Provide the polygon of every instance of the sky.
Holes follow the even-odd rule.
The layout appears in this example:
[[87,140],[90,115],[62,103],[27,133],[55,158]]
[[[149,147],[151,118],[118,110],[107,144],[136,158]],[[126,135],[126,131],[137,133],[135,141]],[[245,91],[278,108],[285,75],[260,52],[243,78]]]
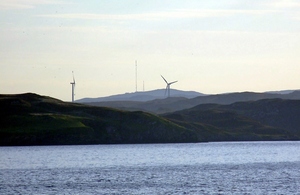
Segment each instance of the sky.
[[72,0],[0,0],[0,94],[13,94],[30,92],[53,97],[66,101],[71,101],[71,93],[72,71],[76,80],[75,99],[90,97],[101,97],[138,91],[146,91],[165,88],[166,84],[160,75],[164,76],[168,82],[179,80],[170,87],[174,89],[212,94],[249,91],[260,92],[293,89],[300,89],[300,0],[163,0],[142,1],[138,0],[88,0],[84,1]]

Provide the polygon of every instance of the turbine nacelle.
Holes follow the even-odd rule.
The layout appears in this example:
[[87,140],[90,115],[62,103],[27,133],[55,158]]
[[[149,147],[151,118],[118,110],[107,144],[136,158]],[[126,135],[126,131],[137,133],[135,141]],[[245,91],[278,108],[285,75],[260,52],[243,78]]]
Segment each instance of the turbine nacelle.
[[168,97],[170,97],[170,85],[175,83],[179,81],[175,81],[168,83],[166,79],[161,75],[161,76],[166,83],[167,84],[165,92],[165,96],[168,91]]

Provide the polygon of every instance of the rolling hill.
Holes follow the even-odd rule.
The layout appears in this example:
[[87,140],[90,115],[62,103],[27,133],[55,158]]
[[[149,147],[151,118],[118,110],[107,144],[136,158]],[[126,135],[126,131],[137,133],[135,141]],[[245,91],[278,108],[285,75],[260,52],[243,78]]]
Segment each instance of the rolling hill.
[[[213,104],[202,104],[189,109],[179,111],[162,115],[163,116],[168,119],[178,123],[191,125],[192,124],[208,124],[219,130],[220,128],[220,132],[226,132],[244,139],[251,139],[257,136],[261,137],[262,140],[266,140],[270,134],[273,140],[276,136],[280,139],[287,138],[287,139],[298,140],[300,137],[300,100],[267,99],[244,102],[239,102],[227,105]],[[249,137],[243,137],[243,135],[247,136]]]
[[52,98],[30,93],[25,94],[13,95],[0,95],[0,145],[46,145],[85,144],[142,143],[168,143],[191,142],[201,141],[197,137],[195,132],[171,122],[161,117],[143,112],[130,112],[107,108],[94,107],[81,104],[68,103]]
[[192,108],[166,114],[160,116],[141,111],[124,111],[112,108],[90,106],[82,104],[64,102],[50,97],[29,93],[24,94],[10,95],[0,95],[0,145],[54,145],[77,144],[116,144],[139,143],[172,143],[218,141],[298,140],[300,140],[299,128],[300,104],[300,100],[287,100],[277,99],[241,102],[227,105],[211,104],[203,104]]

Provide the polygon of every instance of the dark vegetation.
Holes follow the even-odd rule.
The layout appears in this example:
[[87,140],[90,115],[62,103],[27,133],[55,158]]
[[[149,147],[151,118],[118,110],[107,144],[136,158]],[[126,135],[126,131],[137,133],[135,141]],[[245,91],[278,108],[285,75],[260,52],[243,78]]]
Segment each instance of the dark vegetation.
[[171,112],[160,116],[141,111],[124,111],[112,108],[102,107],[97,107],[81,104],[64,102],[53,98],[30,93],[25,94],[13,95],[0,95],[0,145],[54,145],[77,144],[115,144],[138,143],[178,143],[212,141],[241,141],[264,140],[299,140],[300,136],[300,100],[294,100],[271,99],[256,101],[241,102],[228,105],[210,104],[205,104],[181,111]]
[[197,140],[194,132],[158,116],[139,111],[133,112],[124,111],[108,108],[103,108],[88,106],[80,104],[68,103],[48,97],[27,93],[29,94],[11,95],[1,95],[0,98],[1,111],[0,116],[0,145],[41,145],[64,144],[103,144],[126,143],[162,143],[185,142],[196,142]]
[[[262,100],[243,102],[239,102],[227,105],[213,104],[202,104],[192,108],[162,115],[166,118],[175,122],[177,121],[181,122],[183,126],[189,126],[194,125],[192,129],[197,130],[197,124],[207,124],[211,125],[217,130],[215,131],[224,134],[218,140],[218,136],[214,137],[209,136],[202,138],[208,141],[224,141],[228,138],[230,140],[277,140],[300,140],[300,100],[267,99]],[[203,137],[205,134],[203,131]]]

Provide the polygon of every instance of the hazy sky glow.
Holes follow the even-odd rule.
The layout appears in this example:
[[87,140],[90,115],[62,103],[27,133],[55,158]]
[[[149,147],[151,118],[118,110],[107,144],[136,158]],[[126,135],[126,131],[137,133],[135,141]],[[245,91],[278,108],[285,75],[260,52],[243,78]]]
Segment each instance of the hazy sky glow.
[[138,60],[138,90],[143,91],[143,81],[146,91],[165,87],[161,74],[169,81],[179,80],[171,87],[181,90],[191,90],[209,94],[244,91],[253,91],[257,92],[288,89],[300,89],[300,1],[292,0],[219,0],[208,1],[200,0],[160,0],[154,1],[126,0],[122,1],[112,0],[77,1],[73,0],[0,0],[0,94],[32,92],[57,98],[67,101],[71,101],[71,92],[72,70],[75,74],[76,84],[76,99],[87,97],[98,97],[135,91],[135,60]]

